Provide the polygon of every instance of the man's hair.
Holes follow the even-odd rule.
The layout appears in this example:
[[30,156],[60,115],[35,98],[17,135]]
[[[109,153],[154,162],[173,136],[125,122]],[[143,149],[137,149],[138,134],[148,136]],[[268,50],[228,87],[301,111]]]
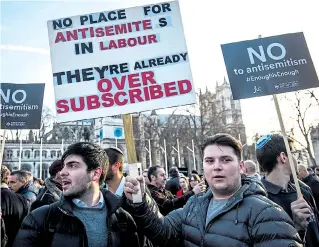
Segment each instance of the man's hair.
[[110,147],[110,148],[105,149],[105,151],[108,157],[110,166],[118,162],[120,163],[119,171],[122,172],[123,172],[124,162],[124,157],[123,152],[119,149],[114,147]]
[[203,154],[207,146],[213,145],[217,145],[231,147],[234,151],[240,162],[242,155],[242,146],[240,142],[229,134],[228,134],[221,133],[217,134],[212,137],[208,137],[205,141],[201,148]]
[[6,166],[2,165],[1,168],[1,183],[9,184],[8,183],[8,178],[10,174],[10,171]]
[[11,176],[15,176],[14,175],[16,176],[18,181],[21,182],[23,182],[24,179],[26,182],[30,181],[30,179],[32,175],[31,173],[30,175],[30,172],[19,170],[17,171],[13,171],[11,174]]
[[104,182],[105,178],[109,165],[109,161],[106,152],[99,146],[98,145],[87,142],[78,142],[80,143],[76,143],[69,146],[62,156],[61,160],[64,164],[65,159],[69,156],[72,155],[76,155],[81,157],[86,165],[87,165],[87,170],[88,172],[94,170],[98,168],[102,168],[102,172],[99,183],[101,184]]
[[62,170],[64,166],[62,161],[60,160],[56,160],[50,165],[49,169],[49,173],[51,177],[55,177],[57,173],[61,171]]
[[155,176],[156,178],[157,176],[157,169],[163,168],[161,166],[157,165],[153,166],[151,166],[148,170],[148,177],[149,181],[153,181],[151,179],[151,175]]
[[175,167],[171,167],[169,171],[169,176],[172,177],[178,177],[179,176],[179,172],[178,168],[174,166]]
[[245,168],[250,172],[256,172],[257,168],[256,170],[257,166],[256,163],[254,161],[250,160],[246,160],[245,162],[244,160]]
[[[299,164],[297,167],[298,172],[300,169],[307,171],[310,171],[308,170],[309,168],[303,164]],[[310,169],[312,170],[311,167]]]
[[[275,167],[277,163],[277,158],[280,154],[280,153],[284,152],[287,157],[287,152],[284,141],[283,136],[279,134],[271,134],[273,135],[268,135],[261,138],[257,141],[256,149],[256,153],[258,162],[263,169],[267,174],[271,173]],[[289,144],[291,144],[291,139],[288,139]]]
[[44,181],[43,180],[39,178],[33,177],[33,182],[37,182],[42,186],[44,186]]

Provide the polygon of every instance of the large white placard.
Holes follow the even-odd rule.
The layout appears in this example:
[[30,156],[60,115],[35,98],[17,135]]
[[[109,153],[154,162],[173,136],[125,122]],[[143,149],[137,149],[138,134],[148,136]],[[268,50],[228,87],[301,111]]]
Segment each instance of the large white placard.
[[170,107],[195,103],[196,101],[188,55],[178,1],[169,2],[138,7],[108,11],[71,17],[48,21],[48,28],[57,115],[57,121],[63,122],[137,112],[155,109]]

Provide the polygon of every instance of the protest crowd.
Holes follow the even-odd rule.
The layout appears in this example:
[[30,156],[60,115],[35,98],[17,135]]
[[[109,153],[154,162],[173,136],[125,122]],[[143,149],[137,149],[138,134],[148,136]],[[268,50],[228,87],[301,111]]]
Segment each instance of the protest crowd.
[[[218,134],[212,137],[207,137],[201,149],[203,153],[203,175],[194,170],[187,176],[178,171],[178,167],[170,167],[168,175],[161,164],[155,164],[142,172],[137,178],[124,173],[124,155],[121,149],[114,147],[103,149],[98,145],[86,142],[75,143],[69,146],[60,160],[54,161],[50,167],[50,177],[43,182],[25,171],[10,171],[5,165],[1,166],[1,246],[17,247],[24,246],[80,246],[214,246],[303,246],[312,247],[319,246],[319,214],[317,206],[319,187],[319,177],[301,164],[296,167],[303,197],[298,199],[296,189],[291,176],[291,170],[282,135],[272,134],[261,137],[256,146],[257,157],[261,168],[264,172],[262,177],[257,170],[257,165],[251,160],[242,161],[242,146],[238,140],[227,134]],[[132,198],[139,190],[142,194],[142,203],[133,203]]]
[[[49,89],[55,100],[54,128],[62,123],[61,131],[44,129],[45,120],[41,120],[45,83],[1,83],[0,100],[1,120],[0,127],[3,131],[0,153],[1,175],[1,247],[319,247],[319,170],[317,156],[311,155],[307,161],[294,157],[292,139],[287,137],[277,95],[317,87],[319,82],[303,32],[293,33],[223,44],[219,44],[227,72],[230,91],[219,99],[215,94],[207,94],[208,100],[198,106],[196,99],[202,97],[195,90],[178,0],[169,2],[83,15],[74,15],[62,18],[54,16],[47,23],[51,59],[53,88]],[[247,142],[242,144],[240,135],[245,131],[237,100],[272,95],[281,131],[259,129],[269,134],[255,136],[254,144],[248,148]],[[157,129],[165,129],[153,117],[153,110],[187,106],[188,116],[195,112],[187,121],[193,133],[172,120],[173,128],[185,130],[173,136],[169,133],[163,138],[159,136]],[[19,158],[19,165],[14,161],[4,162],[7,130],[17,130],[16,142],[20,141]],[[193,162],[181,162],[179,140],[182,135],[191,135],[192,149],[181,144],[182,153],[193,154]],[[199,30],[214,32],[210,23],[205,27],[204,14],[200,13],[201,28],[195,22],[195,12],[192,8],[190,23]],[[150,111],[151,124],[140,120],[134,126],[131,115]],[[49,162],[43,162],[43,140],[54,146]],[[233,125],[234,132],[226,128],[216,131],[214,122],[203,123],[207,118],[221,120],[217,125]],[[212,41],[199,33],[195,46],[211,46]],[[209,62],[214,55],[205,50],[198,66]],[[33,133],[37,129],[40,148],[33,153]],[[319,102],[313,91],[308,90],[310,106]],[[103,119],[116,115],[122,118],[113,125]],[[22,164],[22,151],[25,157],[28,150],[29,171]],[[223,111],[234,115],[220,116],[216,109],[217,105],[222,105]],[[298,118],[305,128],[304,113],[298,112]],[[304,136],[308,137],[316,124],[312,123]],[[311,153],[310,141],[306,138],[307,146],[303,151]],[[262,122],[252,113],[252,118],[258,126]],[[96,125],[82,125],[87,120],[94,120]],[[29,139],[23,137],[25,129],[31,132]],[[256,155],[244,156],[244,145],[248,151]],[[146,124],[154,132],[145,134]],[[32,38],[30,25],[22,24],[23,28],[28,29]],[[133,136],[138,130],[142,133],[140,139]],[[257,110],[263,112],[267,106],[261,105]],[[168,155],[179,153],[167,162]],[[259,25],[261,20],[248,16]],[[26,75],[39,73],[30,69]],[[166,136],[173,140],[166,146]],[[22,150],[23,142],[31,147]],[[211,98],[219,102],[213,107]],[[1,45],[1,49],[8,48],[12,45]],[[139,149],[135,149],[135,141],[139,142]],[[205,65],[206,71],[215,66]],[[113,142],[102,142],[109,137]],[[37,49],[27,47],[30,53]],[[152,150],[157,152],[152,160]],[[10,64],[18,61],[10,58]],[[319,152],[319,128],[318,124],[318,148]],[[14,64],[15,70],[22,66]],[[203,81],[212,81],[209,76]],[[284,116],[290,117],[288,110]]]

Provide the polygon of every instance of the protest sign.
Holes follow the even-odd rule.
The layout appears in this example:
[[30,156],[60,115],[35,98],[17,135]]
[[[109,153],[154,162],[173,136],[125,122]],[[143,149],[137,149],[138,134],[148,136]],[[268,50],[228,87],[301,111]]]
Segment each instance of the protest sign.
[[144,6],[69,17],[56,20],[48,21],[48,28],[57,115],[58,122],[62,122],[109,116],[189,104],[195,103],[196,99],[191,72],[178,1],[169,2]]
[[269,37],[221,45],[232,93],[234,99],[241,99],[281,93],[300,90],[319,86],[319,82],[306,42],[304,35],[300,32]]
[[43,101],[44,90],[45,84],[23,84],[1,83],[1,87],[0,91],[1,97],[1,102],[0,106],[1,110],[1,129],[39,129],[41,122],[41,117]]

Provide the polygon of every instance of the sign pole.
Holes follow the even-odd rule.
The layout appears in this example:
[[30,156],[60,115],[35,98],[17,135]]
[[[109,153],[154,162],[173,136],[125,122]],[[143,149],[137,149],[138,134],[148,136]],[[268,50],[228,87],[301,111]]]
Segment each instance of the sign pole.
[[2,162],[4,154],[4,150],[6,138],[6,133],[7,129],[4,129],[2,142],[1,145],[0,161],[1,166],[2,164]]
[[168,170],[167,157],[167,150],[166,145],[166,141],[164,138],[164,146],[165,160],[165,164],[166,174],[168,174]]
[[118,146],[118,138],[115,138],[115,144],[117,148]]
[[63,156],[64,150],[64,139],[62,139],[61,148],[61,152]]
[[20,144],[19,159],[19,163],[18,167],[20,167],[17,169],[21,170],[21,166],[22,152],[22,137],[20,140]]
[[149,167],[153,166],[152,165],[152,155],[151,146],[151,142],[150,138],[148,142],[149,144],[149,150],[148,148],[149,152],[149,156],[150,164],[149,162],[150,166]]
[[131,164],[137,163],[137,159],[136,155],[134,137],[133,135],[132,118],[130,114],[124,114],[126,115],[122,115],[124,130],[126,146],[128,157],[128,163]]
[[284,141],[288,156],[288,158],[290,165],[293,177],[294,183],[296,187],[298,198],[302,198],[302,196],[298,180],[297,176],[296,171],[292,157],[292,154],[289,145],[285,129],[281,113],[280,108],[276,94],[274,94],[273,97],[276,109],[277,114],[279,121]]
[[194,168],[196,171],[196,164],[195,151],[194,141],[192,138],[192,144],[193,156]]
[[181,167],[181,161],[180,152],[179,139],[177,139],[177,143],[178,157],[178,166]]
[[40,139],[40,174],[39,178],[42,179],[42,145],[43,147],[42,143],[43,145],[42,136]]

